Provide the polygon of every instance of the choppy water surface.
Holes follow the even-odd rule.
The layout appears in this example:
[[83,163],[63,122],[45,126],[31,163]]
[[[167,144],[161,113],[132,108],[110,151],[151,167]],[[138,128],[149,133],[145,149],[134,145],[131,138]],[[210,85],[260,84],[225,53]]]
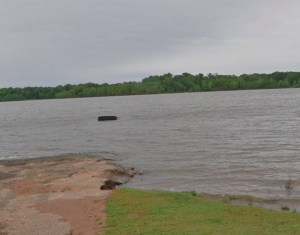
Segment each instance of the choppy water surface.
[[[145,172],[143,176],[136,178],[127,186],[148,189],[189,190],[219,194],[249,194],[256,197],[273,198],[300,198],[300,89],[286,89],[282,90],[263,90],[201,93],[155,95],[54,100],[11,102],[0,103],[0,159],[56,155],[67,153],[84,153],[116,160],[126,166],[133,166]],[[115,115],[119,117],[118,121],[97,122],[98,115]],[[285,183],[290,176],[293,180],[293,190],[286,192]]]

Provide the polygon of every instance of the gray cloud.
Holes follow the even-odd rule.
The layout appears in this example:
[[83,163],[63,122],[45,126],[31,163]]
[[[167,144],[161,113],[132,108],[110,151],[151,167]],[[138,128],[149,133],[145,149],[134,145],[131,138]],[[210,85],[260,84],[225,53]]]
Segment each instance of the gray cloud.
[[234,74],[299,70],[300,34],[300,17],[298,13],[300,2],[295,0],[280,1],[276,0],[247,1],[233,0],[131,0],[92,0],[88,1],[70,0],[1,0],[0,8],[0,87],[51,86],[69,83],[73,84],[89,82],[101,83],[105,82],[112,83],[140,79],[153,74],[192,72],[190,73],[203,73],[216,72],[224,74]]

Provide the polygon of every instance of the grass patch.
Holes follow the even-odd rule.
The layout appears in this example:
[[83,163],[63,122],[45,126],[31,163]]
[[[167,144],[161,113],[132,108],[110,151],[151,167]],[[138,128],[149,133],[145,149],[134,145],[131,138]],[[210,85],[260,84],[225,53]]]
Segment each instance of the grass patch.
[[289,211],[291,209],[287,206],[281,206],[281,209],[284,210]]
[[241,206],[209,201],[200,197],[195,197],[189,192],[172,192],[151,190],[151,191],[123,188],[114,191],[112,195],[108,198],[107,207],[107,216],[106,226],[104,229],[104,235],[198,235],[251,235],[255,234],[266,235],[277,235],[300,234],[300,214],[269,210],[257,207]]
[[240,198],[238,197],[233,195],[229,195],[229,199],[230,201],[234,200],[238,200]]

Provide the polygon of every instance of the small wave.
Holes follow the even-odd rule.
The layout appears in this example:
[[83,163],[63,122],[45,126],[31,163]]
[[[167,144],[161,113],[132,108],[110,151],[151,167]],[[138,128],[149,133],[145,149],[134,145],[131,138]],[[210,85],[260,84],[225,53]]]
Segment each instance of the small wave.
[[31,156],[17,155],[13,155],[15,156],[10,156],[0,157],[0,160],[13,160],[28,159],[42,157],[40,156]]
[[4,156],[0,156],[0,161],[3,160],[16,160],[31,159],[35,158],[50,157],[58,156],[59,158],[59,156],[72,155],[85,155],[87,154],[79,153],[59,153],[61,154],[47,155],[18,155]]

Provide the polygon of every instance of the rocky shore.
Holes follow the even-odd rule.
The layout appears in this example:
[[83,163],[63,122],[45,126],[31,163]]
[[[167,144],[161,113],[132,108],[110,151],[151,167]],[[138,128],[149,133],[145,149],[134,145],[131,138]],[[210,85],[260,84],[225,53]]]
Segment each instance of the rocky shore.
[[77,235],[81,234],[88,235],[100,234],[105,222],[105,201],[110,192],[109,190],[100,190],[100,188],[106,181],[110,182],[127,183],[134,174],[133,169],[127,169],[106,160],[80,155],[69,155],[67,156],[62,156],[38,158],[24,160],[0,161],[0,235],[12,234],[13,235],[69,235],[67,234]]

